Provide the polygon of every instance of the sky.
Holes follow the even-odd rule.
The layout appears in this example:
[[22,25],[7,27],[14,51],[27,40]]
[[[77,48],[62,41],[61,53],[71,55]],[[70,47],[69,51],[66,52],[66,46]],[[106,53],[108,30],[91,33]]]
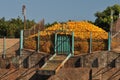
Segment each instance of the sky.
[[83,20],[89,20],[94,22],[96,18],[94,15],[97,11],[101,11],[100,12],[104,10],[109,6],[113,6],[115,4],[120,4],[120,0],[0,0],[0,18],[5,17],[6,20],[8,20],[12,18],[17,18],[18,16],[23,20],[22,10],[22,6],[25,5],[26,5],[26,18],[30,20],[35,20],[33,21],[38,22],[44,18],[46,24],[47,23],[52,23],[56,21],[59,22],[64,22],[70,20],[74,20],[78,21]]

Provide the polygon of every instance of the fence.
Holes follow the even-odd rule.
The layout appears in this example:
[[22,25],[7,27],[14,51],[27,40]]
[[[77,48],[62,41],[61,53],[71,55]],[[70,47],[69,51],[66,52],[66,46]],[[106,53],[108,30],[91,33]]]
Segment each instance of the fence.
[[37,31],[39,30],[43,30],[44,28],[44,19],[42,20],[36,25],[35,25],[29,29],[25,30],[24,31],[24,36],[27,37],[31,35],[33,35],[39,32]]
[[94,51],[103,50],[108,50],[108,35],[109,34],[98,31],[90,32],[81,31],[83,32],[79,31],[77,32],[75,32],[75,41],[74,39],[75,44],[74,42],[75,50],[76,54],[79,53],[77,54],[82,53],[90,53]]
[[4,59],[7,55],[7,57],[12,54],[13,55],[19,54],[19,39],[15,38],[9,38],[3,37],[5,38],[0,38],[0,56],[3,56]]
[[0,52],[4,51],[3,50],[3,38],[0,38]]
[[23,40],[24,44],[24,48],[31,49],[38,51],[41,51],[49,53],[53,53],[54,49],[54,37],[55,31],[51,31],[53,30],[49,31],[42,31],[42,33],[38,31],[38,34],[30,35],[32,36],[26,37],[24,35],[23,39],[24,37],[24,42]]
[[120,31],[118,32],[113,32],[112,37],[112,41],[111,45],[112,49],[116,48],[120,46]]
[[[74,50],[75,54],[86,53],[90,53],[94,51],[103,50],[108,50],[110,42],[110,40],[108,40],[110,35],[110,33],[108,37],[108,33],[104,32],[97,31],[93,32],[77,31],[78,32],[74,32]],[[55,44],[54,43],[54,39],[56,31],[53,30],[49,31],[51,30],[47,31],[49,30],[43,30],[45,31],[41,31],[39,32],[38,30],[38,34],[33,34],[35,35],[30,34],[31,36],[26,37],[28,36],[24,35],[24,48],[38,50],[36,51],[41,51],[49,53],[54,53],[54,48]],[[62,35],[63,34],[65,34],[65,35],[69,33],[69,31],[63,31]]]

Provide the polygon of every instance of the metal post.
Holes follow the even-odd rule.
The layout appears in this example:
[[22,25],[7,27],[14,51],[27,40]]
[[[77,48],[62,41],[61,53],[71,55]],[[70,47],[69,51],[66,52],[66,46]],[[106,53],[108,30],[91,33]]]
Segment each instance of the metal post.
[[108,32],[108,51],[112,50],[111,49],[111,34],[112,33]]
[[26,28],[26,6],[24,4],[22,7],[22,12],[24,19],[24,31]]
[[112,36],[113,32],[112,34],[113,22],[113,10],[111,10],[111,16],[110,14],[111,17],[111,21],[110,26],[111,38]]
[[38,36],[37,40],[38,38],[37,43],[37,52],[39,52],[40,44],[40,31],[38,29]]
[[20,56],[22,54],[23,44],[23,30],[21,30],[20,33]]
[[5,60],[6,54],[6,37],[4,37],[3,40],[3,57]]
[[24,31],[26,28],[26,16],[24,16]]
[[90,32],[90,47],[89,45],[90,49],[89,51],[91,54],[92,50],[92,32]]
[[56,55],[57,42],[57,33],[55,33],[55,40],[54,51]]
[[74,55],[74,32],[72,32],[72,55]]

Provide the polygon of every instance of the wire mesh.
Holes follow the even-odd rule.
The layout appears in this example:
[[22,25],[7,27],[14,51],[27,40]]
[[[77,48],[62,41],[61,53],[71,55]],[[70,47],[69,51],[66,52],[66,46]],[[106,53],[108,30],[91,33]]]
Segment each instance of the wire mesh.
[[113,32],[113,34],[111,40],[112,40],[111,45],[112,49],[116,48],[120,46],[120,41],[119,43],[120,39],[120,32],[115,33],[117,32]]
[[[108,33],[99,31],[90,32],[80,31],[76,31],[78,32],[74,32],[74,49],[76,50],[74,50],[76,54],[83,53],[88,53],[90,50],[90,37],[92,40],[92,51],[105,50],[109,49],[108,48]],[[40,31],[40,43],[39,41],[40,45],[39,43],[40,47],[39,50],[45,52],[50,53],[54,53],[54,47],[55,49],[54,45],[55,47],[54,41],[55,33],[59,34],[68,35],[66,34],[71,34],[71,31],[65,31],[61,32],[63,31],[48,30],[43,30],[45,31]],[[36,50],[37,48],[37,42],[38,34],[31,35],[33,34],[31,33],[29,37],[25,39],[23,40],[25,40],[24,43],[24,47],[27,48]]]
[[3,52],[3,38],[0,38],[0,53]]
[[[90,32],[81,31],[77,31],[79,32],[74,32],[75,36],[74,46],[75,48],[74,47],[75,51],[75,54],[86,53],[90,52],[90,46],[92,50],[92,53],[94,51],[103,50],[107,50],[108,44],[107,40],[108,42],[108,35],[109,34],[98,31]],[[91,46],[90,43],[90,38],[91,40]]]

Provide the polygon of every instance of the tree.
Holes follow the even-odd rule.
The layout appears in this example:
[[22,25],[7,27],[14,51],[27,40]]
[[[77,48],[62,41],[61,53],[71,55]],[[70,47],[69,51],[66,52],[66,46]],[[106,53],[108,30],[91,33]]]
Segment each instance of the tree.
[[111,16],[111,11],[113,11],[113,22],[114,22],[118,19],[120,12],[120,5],[116,4],[112,6],[108,6],[105,10],[101,12],[97,12],[95,13],[95,17],[97,17],[95,21],[95,25],[96,25],[102,28],[107,31],[110,31],[110,24],[112,19]]
[[45,24],[45,28],[51,27],[53,25],[59,23],[56,21],[50,24],[50,23]]
[[[20,36],[20,30],[24,28],[24,23],[20,17],[16,18],[13,18],[9,20],[5,20],[4,16],[3,18],[0,18],[0,37],[6,36],[7,37],[12,37],[19,38]],[[36,24],[34,21],[35,20],[27,20],[27,27],[28,25],[27,29],[32,27],[32,26]]]
[[7,34],[7,22],[5,22],[5,18],[4,17],[0,19],[0,37],[8,35]]

